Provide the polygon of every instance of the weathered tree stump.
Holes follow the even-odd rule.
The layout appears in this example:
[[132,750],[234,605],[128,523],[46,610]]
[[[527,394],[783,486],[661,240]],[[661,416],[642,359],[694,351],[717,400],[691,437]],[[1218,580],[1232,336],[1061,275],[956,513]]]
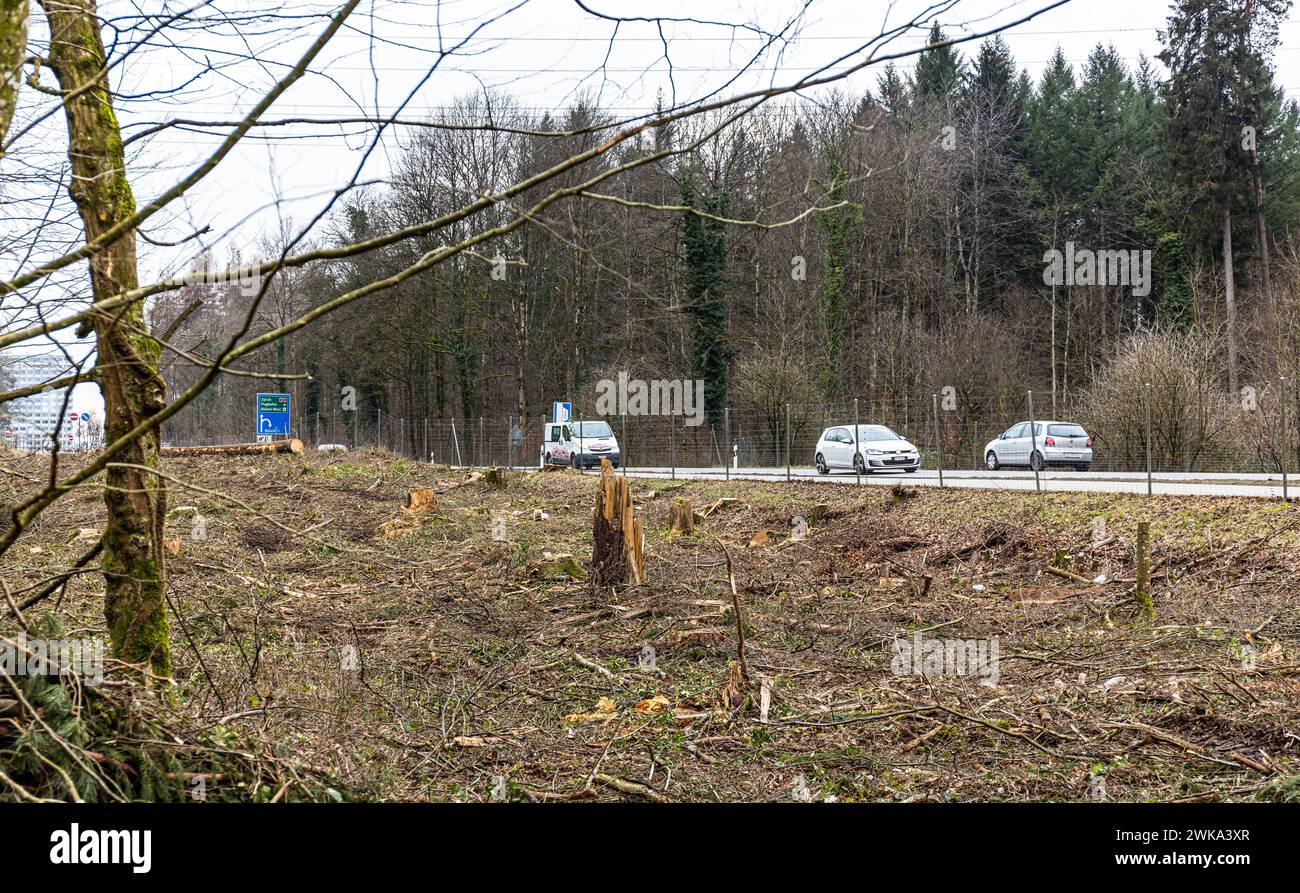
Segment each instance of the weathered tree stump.
[[608,459],[602,459],[593,523],[593,543],[591,585],[593,593],[600,592],[613,585],[624,583],[641,584],[645,579],[644,538],[641,521],[634,517],[630,488],[626,479],[616,475]]
[[675,497],[669,507],[669,516],[670,534],[691,534],[694,530],[694,510],[690,499],[683,497]]
[[484,472],[483,476],[483,480],[490,486],[497,489],[504,489],[508,483],[508,477],[505,469],[498,467],[492,467]]

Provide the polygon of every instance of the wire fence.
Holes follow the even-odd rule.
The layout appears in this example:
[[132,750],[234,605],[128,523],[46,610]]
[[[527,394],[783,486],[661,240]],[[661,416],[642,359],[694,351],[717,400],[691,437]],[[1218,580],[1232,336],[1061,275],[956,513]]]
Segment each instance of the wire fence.
[[[1048,435],[1041,422],[1079,423],[1091,438],[1090,472],[1282,476],[1300,466],[1300,444],[1285,382],[1279,381],[1238,405],[1225,399],[1193,401],[1153,397],[1150,387],[1102,419],[1085,409],[1052,409],[1052,398],[1027,392],[1021,400],[958,401],[951,394],[891,401],[850,400],[812,405],[774,404],[767,409],[723,410],[691,417],[676,415],[586,416],[608,423],[616,440],[620,466],[663,470],[689,469],[808,470],[815,466],[819,437],[834,426],[885,425],[918,448],[922,470],[989,470],[988,452],[999,452],[999,435],[1030,419],[1040,423],[1033,445],[1037,452]],[[379,410],[330,412],[294,416],[292,433],[310,448],[378,449],[403,457],[452,466],[539,466],[543,460],[545,417],[499,417],[407,418]],[[202,437],[167,441],[176,447],[245,442],[252,439],[247,432],[205,432]],[[1064,467],[1079,470],[1084,462],[1071,459]]]

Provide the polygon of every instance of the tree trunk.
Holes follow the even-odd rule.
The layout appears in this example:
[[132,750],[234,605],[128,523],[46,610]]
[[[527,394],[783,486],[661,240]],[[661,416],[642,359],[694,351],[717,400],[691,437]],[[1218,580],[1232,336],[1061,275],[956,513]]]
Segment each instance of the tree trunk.
[[[167,620],[164,607],[165,571],[163,548],[166,495],[164,480],[148,471],[159,467],[159,432],[150,429],[133,442],[106,471],[105,496],[108,517],[102,539],[106,619],[114,655],[130,663],[145,664],[157,676],[170,677],[171,668]],[[72,177],[69,192],[79,211],[88,242],[135,213],[134,195],[126,176],[122,139],[104,71],[106,59],[94,0],[42,0],[51,29],[50,62],[64,92],[77,94],[64,103]],[[165,407],[165,386],[158,369],[160,346],[148,337],[142,302],[96,318],[97,377],[105,403],[105,436],[112,442]],[[137,286],[135,236],[131,231],[90,257],[90,270],[93,298],[100,302]]]
[[1275,309],[1272,304],[1270,258],[1264,211],[1264,192],[1256,149],[1252,147],[1251,152],[1252,171],[1254,191],[1256,226],[1261,265],[1261,276],[1266,304],[1271,311]]
[[183,447],[167,447],[160,450],[161,455],[165,457],[176,457],[214,455],[243,456],[284,453],[301,454],[304,450],[304,443],[296,438],[283,440],[254,443]]
[[[0,0],[0,146],[3,143],[16,106],[21,81],[23,61],[26,55],[28,7],[28,0]],[[0,158],[4,153],[0,149]]]
[[1237,350],[1236,309],[1233,264],[1233,254],[1230,209],[1225,208],[1223,219],[1223,252],[1225,295],[1225,305],[1227,337],[1229,392],[1237,395]]

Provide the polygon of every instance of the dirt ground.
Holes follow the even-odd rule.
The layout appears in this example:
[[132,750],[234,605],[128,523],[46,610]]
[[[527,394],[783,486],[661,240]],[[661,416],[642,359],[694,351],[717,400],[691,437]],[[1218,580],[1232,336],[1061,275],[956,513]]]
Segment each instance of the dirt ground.
[[[169,460],[172,634],[180,709],[187,724],[258,746],[335,778],[348,798],[372,800],[1001,801],[1300,800],[1300,559],[1300,508],[1266,501],[783,484],[631,480],[637,513],[645,521],[648,581],[594,594],[587,580],[596,476],[511,472],[502,489],[463,469],[436,468],[371,454]],[[103,524],[102,494],[92,486],[57,503],[0,563],[0,574],[18,594],[75,561]],[[79,635],[102,635],[102,582],[90,572],[26,612],[29,623],[48,610]],[[958,676],[946,665],[904,661],[909,645],[968,639],[998,658]],[[1134,599],[1136,524],[1151,521],[1155,620],[1142,619]],[[0,501],[12,502],[46,472],[39,457],[0,462]],[[701,518],[693,535],[667,535],[671,497],[689,497]],[[408,491],[431,487],[434,505],[404,513]],[[747,679],[741,677],[734,601],[739,603]],[[0,606],[0,633],[14,635],[13,616]],[[810,520],[806,536],[791,535],[793,515]]]

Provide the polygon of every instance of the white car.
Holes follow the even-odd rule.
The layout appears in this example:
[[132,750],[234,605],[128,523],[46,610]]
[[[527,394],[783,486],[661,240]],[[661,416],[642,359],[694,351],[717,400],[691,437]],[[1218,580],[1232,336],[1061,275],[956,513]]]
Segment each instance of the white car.
[[599,465],[602,458],[609,459],[614,468],[618,468],[620,463],[620,446],[609,424],[604,421],[562,422],[545,423],[540,458],[541,465],[554,464],[568,465],[574,468],[590,468]]
[[1034,430],[1031,436],[1029,421],[1016,423],[985,446],[985,466],[990,471],[1005,466],[1027,466],[1035,470],[1041,470],[1049,466],[1068,466],[1080,471],[1087,471],[1093,458],[1093,440],[1079,424],[1060,421],[1034,421]]
[[833,470],[846,469],[868,474],[875,471],[900,470],[914,473],[920,466],[919,452],[915,446],[884,425],[857,425],[858,437],[855,444],[853,424],[826,428],[816,445],[815,462],[818,473],[827,474]]

